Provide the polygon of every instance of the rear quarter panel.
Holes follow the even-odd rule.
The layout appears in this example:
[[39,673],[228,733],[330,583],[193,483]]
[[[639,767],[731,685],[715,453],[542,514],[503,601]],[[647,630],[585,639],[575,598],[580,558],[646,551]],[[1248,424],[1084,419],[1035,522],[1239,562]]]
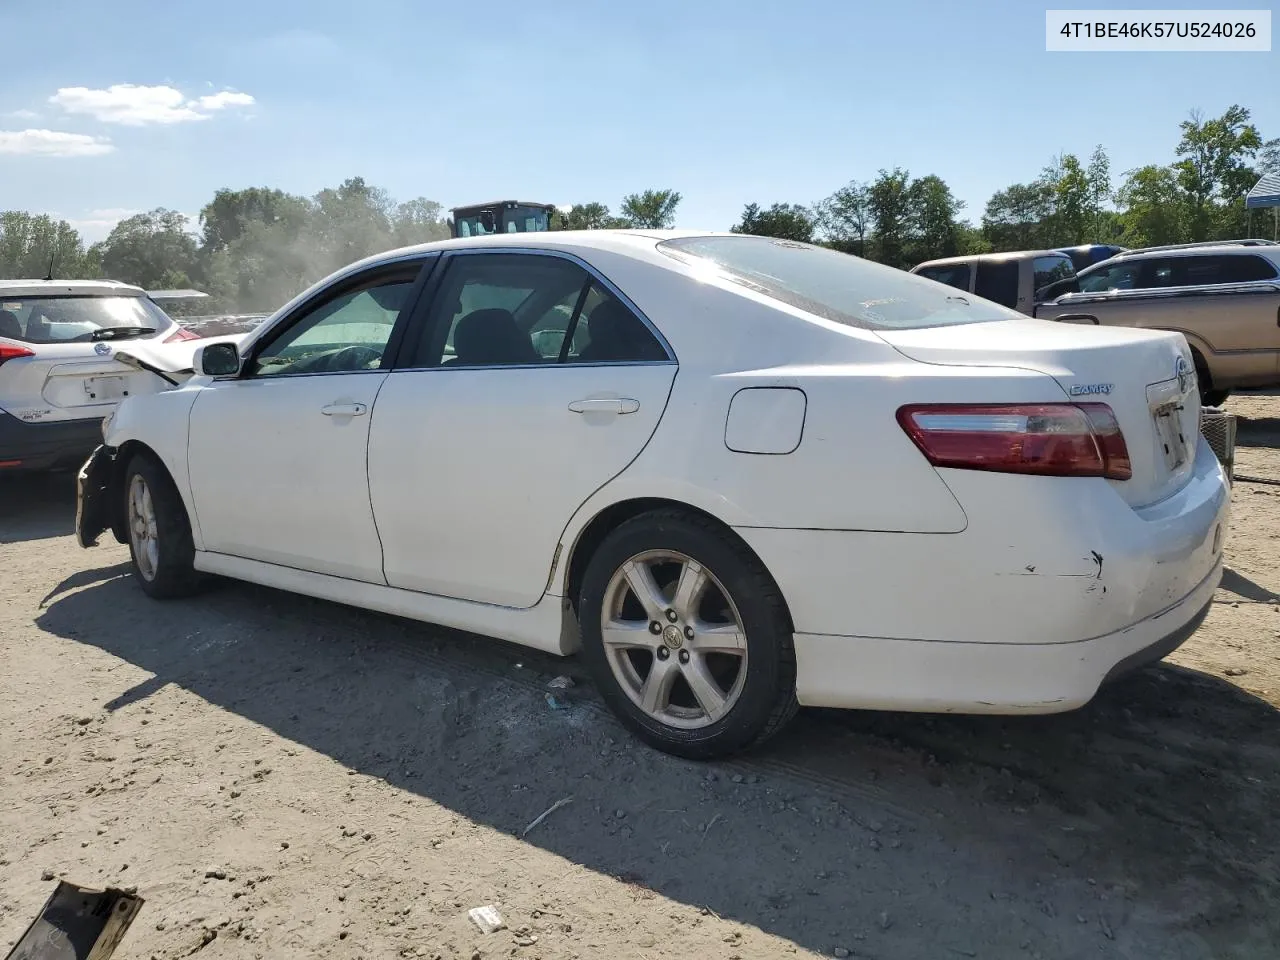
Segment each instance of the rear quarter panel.
[[[633,299],[670,341],[680,363],[667,409],[650,443],[629,467],[585,502],[567,526],[561,543],[570,548],[586,524],[608,506],[635,498],[664,498],[695,506],[736,527],[953,533],[965,530],[967,518],[953,495],[896,421],[896,410],[905,403],[930,401],[1045,402],[1066,397],[1056,382],[1040,373],[1020,369],[947,367],[908,360],[873,332],[821,321],[750,292],[703,283],[653,281],[646,270],[623,262],[598,266]],[[747,387],[787,387],[805,393],[804,423],[799,444],[789,453],[741,453],[726,444],[726,422],[733,396]]]

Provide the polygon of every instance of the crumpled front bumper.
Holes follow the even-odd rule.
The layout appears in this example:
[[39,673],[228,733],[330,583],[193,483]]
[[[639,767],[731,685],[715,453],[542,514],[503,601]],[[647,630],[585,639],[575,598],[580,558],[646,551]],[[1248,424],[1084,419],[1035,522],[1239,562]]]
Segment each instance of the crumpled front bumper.
[[103,444],[97,447],[82,466],[77,478],[76,540],[83,549],[96,546],[102,533],[113,528],[115,518],[111,509],[112,499],[111,489],[115,474],[115,450]]

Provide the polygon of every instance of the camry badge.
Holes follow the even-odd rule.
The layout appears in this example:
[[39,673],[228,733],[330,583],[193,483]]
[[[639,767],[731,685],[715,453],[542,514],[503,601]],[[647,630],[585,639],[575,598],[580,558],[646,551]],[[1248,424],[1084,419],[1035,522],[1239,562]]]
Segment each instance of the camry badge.
[[1114,385],[1110,383],[1099,383],[1095,384],[1074,384],[1069,387],[1069,395],[1074,396],[1103,395],[1107,395],[1111,393]]

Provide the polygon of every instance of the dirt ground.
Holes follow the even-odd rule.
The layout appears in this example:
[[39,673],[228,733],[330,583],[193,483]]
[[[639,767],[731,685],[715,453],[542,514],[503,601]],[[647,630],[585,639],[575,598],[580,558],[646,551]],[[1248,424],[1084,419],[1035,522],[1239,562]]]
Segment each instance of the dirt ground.
[[[1238,483],[1225,581],[1206,626],[1170,660],[1107,688],[1090,707],[1064,716],[1016,719],[807,712],[763,752],[732,763],[697,765],[656,754],[628,738],[582,682],[563,710],[545,701],[545,682],[578,666],[491,641],[231,582],[193,601],[153,603],[130,580],[123,546],[82,551],[72,541],[72,483],[66,478],[0,482],[0,770],[0,946],[7,950],[38,912],[58,876],[82,884],[136,886],[147,902],[116,956],[123,958],[623,958],[841,956],[892,958],[1277,958],[1280,941],[1280,486]],[[1243,397],[1229,404],[1241,419],[1238,472],[1280,478],[1280,397]],[[508,929],[484,936],[467,919],[467,909],[490,902],[502,910]],[[526,833],[537,816],[563,798],[573,798]]]

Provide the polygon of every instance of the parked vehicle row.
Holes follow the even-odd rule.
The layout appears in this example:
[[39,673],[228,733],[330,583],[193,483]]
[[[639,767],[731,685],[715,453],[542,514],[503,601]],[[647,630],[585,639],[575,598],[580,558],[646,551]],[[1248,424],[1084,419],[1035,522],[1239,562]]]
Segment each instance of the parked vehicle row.
[[[53,280],[0,280],[0,472],[79,466],[101,439],[101,420],[123,398],[165,389],[169,384],[144,367],[156,363],[175,370],[189,365],[196,335],[180,327],[143,289],[114,281]],[[126,363],[114,354],[126,342],[133,359]]]
[[1220,405],[1233,390],[1280,386],[1280,244],[1259,240],[1204,244],[1184,244],[1138,250],[1124,250],[1078,272],[1069,269],[1056,251],[1029,251],[929,261],[914,268],[915,273],[1039,317],[1073,323],[1138,327],[1176,331],[1188,340],[1203,404]]
[[118,406],[80,477],[76,536],[88,548],[107,530],[129,547],[138,585],[157,599],[188,595],[209,575],[228,576],[582,656],[609,704],[639,737],[681,756],[708,757],[739,751],[776,733],[799,706],[1043,714],[1085,704],[1105,679],[1171,651],[1200,624],[1220,577],[1229,498],[1222,468],[1197,430],[1198,411],[1186,338],[1172,332],[1047,323],[923,278],[808,244],[733,234],[588,231],[471,237],[406,248],[361,261],[317,283],[236,343],[201,345],[193,357],[198,374],[166,391],[131,394]]

